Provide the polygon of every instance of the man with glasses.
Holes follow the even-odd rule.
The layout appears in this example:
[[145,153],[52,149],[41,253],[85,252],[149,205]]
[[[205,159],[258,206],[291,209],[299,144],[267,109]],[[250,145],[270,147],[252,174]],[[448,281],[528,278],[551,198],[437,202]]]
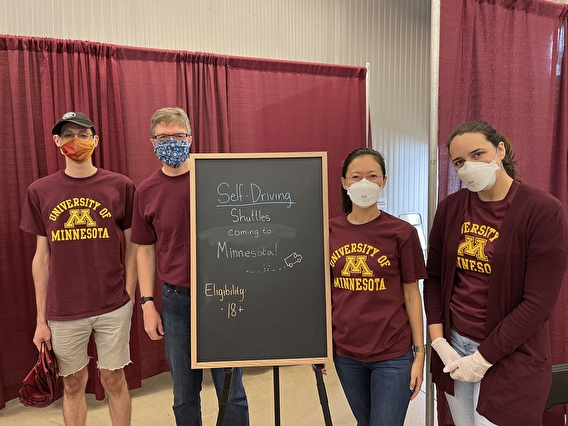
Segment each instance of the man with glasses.
[[129,242],[135,186],[126,176],[95,167],[91,156],[99,141],[94,125],[84,113],[68,112],[59,119],[52,130],[53,140],[65,158],[65,169],[37,180],[29,186],[20,224],[21,229],[36,235],[36,249],[32,264],[32,272],[36,294],[37,322],[33,342],[39,349],[44,341],[49,349],[53,348],[64,384],[63,414],[66,425],[85,425],[87,410],[85,391],[88,378],[87,366],[90,359],[86,349],[92,333],[96,344],[101,382],[108,395],[110,415],[113,426],[131,425],[131,400],[123,368],[131,362],[129,350],[130,327],[136,283],[136,246]]
[[[162,108],[153,114],[150,124],[153,150],[163,165],[138,186],[135,195],[131,241],[139,245],[137,259],[139,281],[145,331],[153,341],[165,338],[166,354],[172,377],[174,398],[173,409],[177,426],[198,426],[202,425],[200,395],[202,380],[202,369],[191,369],[190,354],[190,290],[189,167],[189,156],[192,140],[190,124],[186,112],[179,108]],[[242,369],[235,368],[232,375],[228,402],[224,418],[224,426],[249,426],[248,402],[242,381]],[[216,367],[211,372],[218,399],[221,401],[225,370]],[[155,305],[154,293],[156,273],[161,284],[161,316]]]

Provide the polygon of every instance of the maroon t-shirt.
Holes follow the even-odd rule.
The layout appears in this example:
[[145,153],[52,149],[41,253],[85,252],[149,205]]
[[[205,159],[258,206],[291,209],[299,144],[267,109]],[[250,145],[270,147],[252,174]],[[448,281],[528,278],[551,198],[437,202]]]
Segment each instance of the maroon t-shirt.
[[365,362],[374,362],[401,356],[409,351],[412,343],[410,326],[404,304],[404,294],[403,283],[411,283],[426,277],[426,273],[423,255],[416,229],[410,224],[382,211],[379,217],[368,223],[356,225],[350,223],[344,214],[330,221],[330,263],[332,271],[333,332],[334,350],[338,355]]
[[145,245],[156,244],[157,268],[157,275],[160,280],[173,285],[189,287],[190,278],[189,241],[190,237],[189,216],[189,172],[178,176],[172,177],[165,175],[161,169],[153,173],[138,186],[135,194],[133,220],[131,235],[131,241],[138,244]]
[[132,206],[135,187],[131,180],[123,175],[99,168],[94,175],[86,178],[72,178],[61,171],[37,180],[29,186],[19,228],[27,232],[47,237],[50,246],[49,277],[47,300],[47,320],[71,320],[104,314],[119,308],[130,300],[125,288],[124,267],[122,260],[122,246],[123,230],[131,228]]
[[491,272],[491,263],[501,224],[519,186],[519,181],[514,181],[506,197],[502,200],[490,202],[481,201],[476,193],[471,193],[466,198],[466,202],[456,260],[456,279],[454,284],[450,307],[452,318],[452,326],[460,335],[465,336],[479,342],[485,341],[485,324],[489,283]]

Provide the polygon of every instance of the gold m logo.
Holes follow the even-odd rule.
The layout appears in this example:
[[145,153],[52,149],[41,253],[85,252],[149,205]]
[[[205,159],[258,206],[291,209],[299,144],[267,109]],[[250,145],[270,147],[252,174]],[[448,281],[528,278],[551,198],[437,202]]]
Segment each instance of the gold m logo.
[[487,243],[487,239],[483,238],[476,238],[466,235],[465,237],[465,241],[459,245],[458,250],[458,255],[467,255],[476,257],[478,260],[489,261],[485,253],[485,247]]
[[346,262],[341,274],[345,277],[351,276],[352,273],[361,274],[362,277],[372,277],[373,273],[371,269],[367,266],[366,260],[367,256],[363,255],[356,256],[346,256]]
[[77,225],[81,225],[89,227],[96,227],[96,222],[91,218],[90,213],[90,209],[69,209],[69,219],[65,222],[64,227],[67,228],[73,228]]

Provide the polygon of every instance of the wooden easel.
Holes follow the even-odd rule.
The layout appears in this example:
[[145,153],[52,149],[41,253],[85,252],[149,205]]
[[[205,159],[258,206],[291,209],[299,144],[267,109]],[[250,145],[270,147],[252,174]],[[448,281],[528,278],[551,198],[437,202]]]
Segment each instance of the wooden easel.
[[[332,426],[332,423],[322,370],[324,366],[323,364],[315,364],[314,369],[316,377],[316,382],[320,401],[326,426]],[[223,426],[229,396],[231,380],[233,372],[233,368],[224,368],[225,373],[225,377],[216,426]],[[274,401],[275,419],[275,426],[281,426],[280,411],[280,391],[279,370],[279,366],[274,366],[273,369]]]
[[223,426],[224,422],[225,414],[228,402],[231,381],[233,372],[233,368],[224,368],[225,376],[223,387],[221,400],[219,404],[219,408],[217,421],[216,426]]

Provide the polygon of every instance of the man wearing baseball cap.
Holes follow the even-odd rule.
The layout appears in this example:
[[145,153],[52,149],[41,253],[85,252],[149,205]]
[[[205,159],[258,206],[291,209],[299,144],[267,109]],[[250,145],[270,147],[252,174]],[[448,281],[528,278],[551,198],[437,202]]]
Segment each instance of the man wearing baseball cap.
[[83,112],[69,112],[61,116],[51,131],[55,145],[65,157],[66,165],[65,169],[39,179],[29,185],[20,225],[21,230],[35,234],[37,238],[35,254],[31,265],[36,295],[37,321],[33,342],[40,350],[43,341],[54,350],[64,387],[63,412],[65,424],[85,425],[87,410],[85,391],[88,378],[87,367],[90,359],[87,352],[89,338],[93,335],[97,347],[98,365],[101,381],[108,395],[112,425],[130,425],[131,415],[130,396],[123,368],[130,363],[129,343],[131,318],[136,282],[136,245],[129,242],[135,184],[126,176],[93,166],[92,154],[99,142],[93,123]]

